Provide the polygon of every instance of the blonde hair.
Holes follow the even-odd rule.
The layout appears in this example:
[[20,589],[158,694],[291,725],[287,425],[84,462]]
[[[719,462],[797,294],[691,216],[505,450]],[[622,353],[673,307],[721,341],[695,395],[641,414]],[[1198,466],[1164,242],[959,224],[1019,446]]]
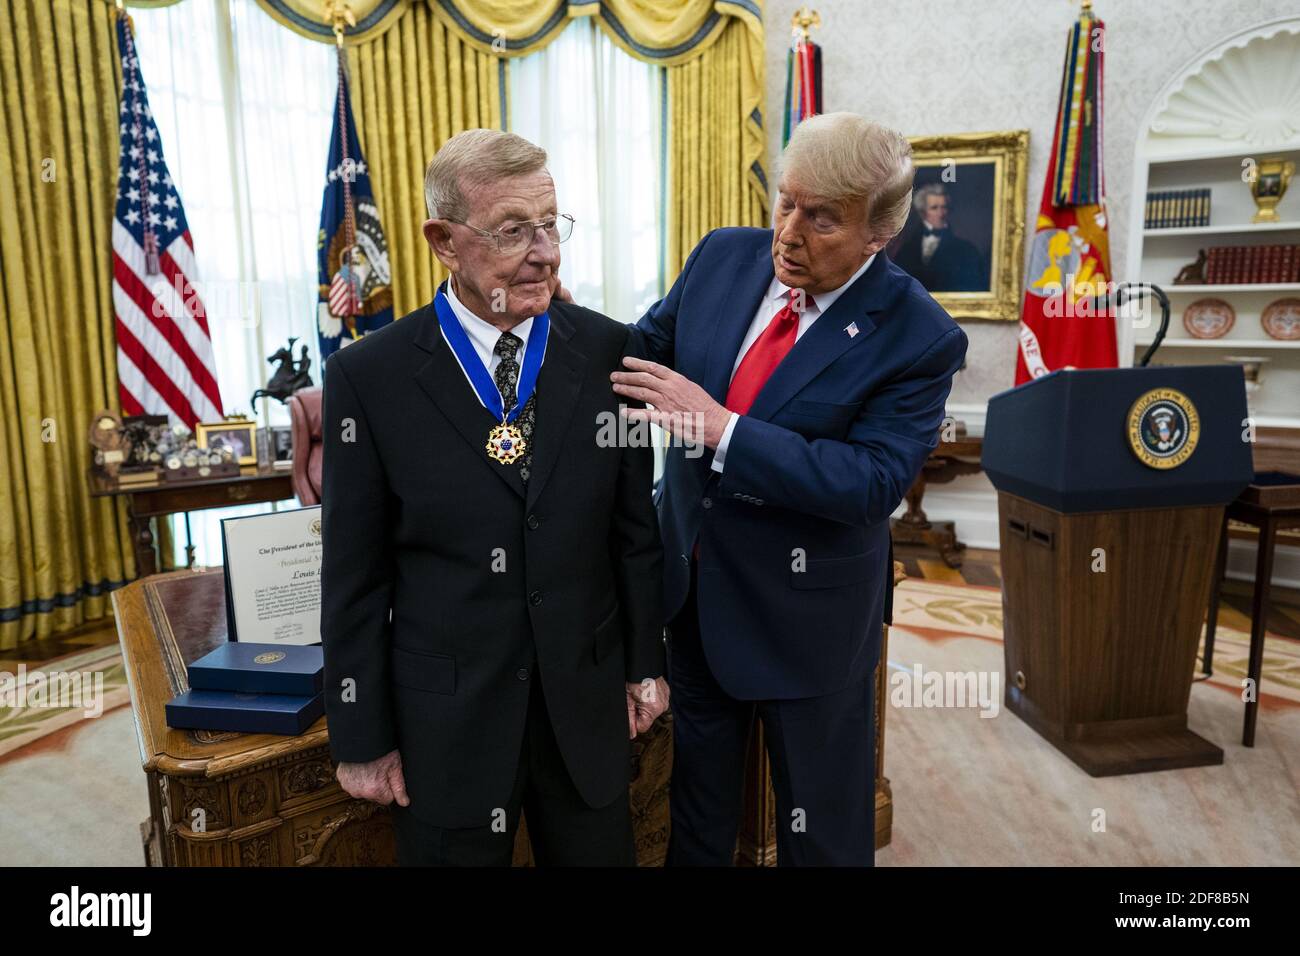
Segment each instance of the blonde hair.
[[516,134],[495,130],[476,128],[460,132],[446,141],[427,165],[424,180],[424,193],[429,217],[462,221],[469,215],[465,190],[505,178],[535,172],[546,167],[547,151]]
[[914,169],[911,145],[901,134],[849,112],[834,112],[807,118],[796,127],[782,156],[781,171],[795,175],[801,187],[816,196],[834,201],[865,202],[867,224],[876,239],[892,239],[903,227],[910,209]]

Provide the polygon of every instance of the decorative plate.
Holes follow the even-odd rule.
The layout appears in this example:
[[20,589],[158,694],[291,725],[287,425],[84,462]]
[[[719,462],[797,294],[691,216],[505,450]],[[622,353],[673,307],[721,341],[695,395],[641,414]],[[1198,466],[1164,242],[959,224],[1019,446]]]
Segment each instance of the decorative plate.
[[1230,304],[1222,299],[1212,298],[1204,298],[1191,303],[1183,313],[1183,326],[1192,337],[1200,339],[1215,339],[1223,337],[1235,324],[1235,312]]
[[1280,340],[1293,340],[1300,339],[1300,298],[1285,298],[1274,301],[1266,307],[1261,316],[1261,324],[1264,330],[1270,337]]

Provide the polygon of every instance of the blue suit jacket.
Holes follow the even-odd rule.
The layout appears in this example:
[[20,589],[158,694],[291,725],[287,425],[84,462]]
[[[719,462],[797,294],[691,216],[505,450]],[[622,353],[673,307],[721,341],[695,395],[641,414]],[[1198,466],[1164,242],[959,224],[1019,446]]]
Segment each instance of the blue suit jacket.
[[[827,695],[869,677],[878,659],[886,596],[893,584],[888,521],[937,443],[952,376],[962,365],[968,341],[964,333],[918,282],[894,265],[881,251],[866,272],[803,334],[734,428],[721,475],[711,469],[712,451],[691,458],[684,447],[670,447],[657,501],[665,554],[665,613],[671,621],[689,592],[690,553],[699,538],[698,605],[703,646],[712,671],[724,690],[737,699],[784,699]],[[696,246],[668,295],[650,308],[634,329],[631,349],[688,377],[723,402],[743,337],[773,276],[770,229],[729,228],[712,231]]]

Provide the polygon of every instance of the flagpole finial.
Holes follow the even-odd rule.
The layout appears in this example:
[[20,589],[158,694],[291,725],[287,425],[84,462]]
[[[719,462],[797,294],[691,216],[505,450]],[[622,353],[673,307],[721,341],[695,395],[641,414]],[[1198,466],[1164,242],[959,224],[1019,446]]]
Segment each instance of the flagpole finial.
[[326,16],[330,20],[338,49],[343,49],[346,27],[356,28],[356,18],[346,0],[328,0],[324,8]]
[[1081,7],[1081,15],[1092,15],[1092,4],[1093,0],[1082,0]]
[[806,6],[801,5],[792,16],[792,31],[805,42],[809,42],[811,29],[821,27],[821,21],[819,13],[815,10],[811,10]]

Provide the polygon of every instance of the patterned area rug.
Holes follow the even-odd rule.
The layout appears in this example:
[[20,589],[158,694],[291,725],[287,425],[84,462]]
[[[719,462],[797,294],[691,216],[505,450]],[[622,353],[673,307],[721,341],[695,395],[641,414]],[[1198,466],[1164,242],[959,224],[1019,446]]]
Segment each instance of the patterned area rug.
[[[907,578],[897,586],[894,605],[894,624],[924,638],[937,639],[960,636],[976,637],[998,642],[1002,640],[1002,602],[1000,588],[959,585]],[[1271,697],[1300,704],[1300,642],[1266,632],[1260,689],[1261,699]],[[1220,624],[1216,632],[1212,677],[1206,683],[1239,692],[1247,672],[1250,633]],[[1204,632],[1204,628],[1197,654],[1199,662],[1204,656]]]
[[[50,674],[77,674],[82,687],[96,688],[101,697],[94,706],[104,713],[129,702],[129,690],[119,647],[115,644],[95,648],[27,667],[21,692],[16,687],[18,672],[10,668],[2,678],[6,695],[13,694],[17,700],[31,700],[41,684],[48,685]],[[54,732],[87,719],[87,706],[79,703],[73,706],[0,706],[0,761],[31,743]]]
[[[975,637],[1001,643],[1002,637],[1002,606],[1000,589],[910,578],[900,583],[895,596],[894,624],[924,638]],[[119,647],[113,644],[73,654],[28,669],[26,681],[30,685],[36,672],[77,672],[83,675],[102,674],[102,710],[106,712],[129,702],[129,693]],[[0,760],[42,737],[85,719],[84,707],[19,707],[0,707]],[[1300,704],[1300,642],[1267,633],[1260,695]],[[1248,667],[1249,633],[1220,624],[1216,637],[1214,673],[1207,683],[1239,692]],[[1197,658],[1203,656],[1203,635]]]

